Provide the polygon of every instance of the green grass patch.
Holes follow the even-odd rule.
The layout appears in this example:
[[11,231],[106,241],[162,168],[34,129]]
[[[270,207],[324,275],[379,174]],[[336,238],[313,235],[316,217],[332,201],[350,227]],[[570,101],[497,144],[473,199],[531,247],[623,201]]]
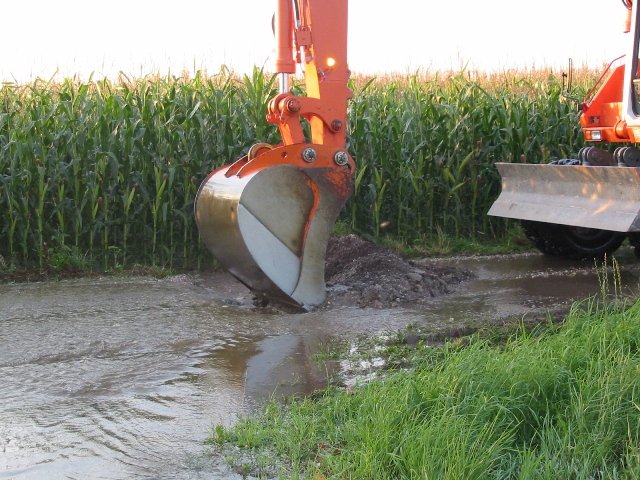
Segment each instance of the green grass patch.
[[406,257],[416,258],[461,255],[492,255],[522,253],[534,251],[533,245],[526,237],[518,224],[514,223],[499,238],[481,235],[474,237],[463,237],[445,233],[442,229],[437,228],[435,233],[411,240],[407,239],[402,240],[391,236],[384,236],[379,239],[380,243],[400,253]]
[[[592,302],[575,305],[561,326],[529,333],[523,328],[501,345],[475,334],[469,342],[451,342],[442,347],[422,349],[423,355],[414,355],[415,368],[394,372],[367,384],[348,390],[333,388],[313,398],[295,400],[285,404],[274,402],[230,428],[217,427],[211,438],[212,444],[238,446],[272,466],[269,472],[286,478],[431,479],[538,479],[637,478],[640,474],[640,302],[621,309]],[[242,468],[250,472],[247,460]]]

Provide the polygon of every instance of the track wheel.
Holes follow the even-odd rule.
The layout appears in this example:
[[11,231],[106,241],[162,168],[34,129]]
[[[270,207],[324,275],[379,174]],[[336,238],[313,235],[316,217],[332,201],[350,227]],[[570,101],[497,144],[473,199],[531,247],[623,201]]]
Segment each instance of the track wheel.
[[575,259],[601,258],[606,254],[610,254],[617,250],[627,236],[623,233],[604,230],[528,221],[521,221],[523,229],[528,239],[544,254]]

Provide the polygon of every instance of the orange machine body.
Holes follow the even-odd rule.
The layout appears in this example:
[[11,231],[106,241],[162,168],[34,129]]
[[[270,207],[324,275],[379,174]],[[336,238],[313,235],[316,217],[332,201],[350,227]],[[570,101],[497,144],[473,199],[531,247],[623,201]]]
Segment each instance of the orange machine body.
[[601,81],[595,85],[599,87],[592,96],[588,94],[588,98],[583,104],[579,121],[586,141],[601,142],[636,142],[633,132],[628,129],[624,119],[622,94],[623,90],[625,68],[624,64],[615,65],[616,60],[606,68]]
[[[586,98],[582,105],[579,121],[586,141],[591,142],[620,143],[640,143],[640,127],[629,125],[625,115],[628,106],[624,103],[625,69],[629,63],[624,55],[612,61],[605,70],[592,89],[587,93]],[[631,29],[632,23],[632,0],[625,0],[626,11],[624,25],[624,32],[628,33]]]

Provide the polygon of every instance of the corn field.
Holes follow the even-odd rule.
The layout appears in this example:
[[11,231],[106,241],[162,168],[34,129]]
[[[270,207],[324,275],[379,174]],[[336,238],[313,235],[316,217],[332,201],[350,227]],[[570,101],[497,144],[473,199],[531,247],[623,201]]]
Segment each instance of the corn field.
[[[86,81],[68,79],[58,83],[37,80],[29,85],[4,84],[0,91],[0,266],[51,268],[71,258],[81,258],[92,268],[107,270],[136,263],[177,268],[204,267],[212,261],[199,239],[193,216],[193,200],[199,184],[211,169],[238,158],[256,141],[278,142],[277,130],[265,122],[266,103],[276,92],[274,78],[256,69],[251,76],[240,77],[224,71],[214,76],[175,77]],[[500,190],[499,177],[493,163],[499,161],[543,162],[572,155],[582,144],[575,104],[562,99],[560,82],[547,72],[519,72],[483,77],[464,72],[446,76],[410,76],[375,79],[356,78],[351,85],[355,93],[350,105],[349,148],[358,165],[354,193],[341,218],[354,231],[377,237],[383,234],[380,225],[391,225],[383,232],[408,242],[442,231],[454,236],[497,238],[505,232],[505,221],[486,217],[486,212]],[[586,87],[597,72],[580,74]]]

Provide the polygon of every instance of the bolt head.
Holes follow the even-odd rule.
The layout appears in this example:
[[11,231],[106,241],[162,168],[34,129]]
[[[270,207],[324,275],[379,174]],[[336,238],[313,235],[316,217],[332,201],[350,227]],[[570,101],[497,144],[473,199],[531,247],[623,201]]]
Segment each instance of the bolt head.
[[344,151],[338,151],[334,156],[334,161],[337,165],[342,166],[346,165],[348,163],[349,159],[349,155]]
[[311,163],[315,161],[317,157],[317,153],[315,149],[311,147],[306,147],[302,152],[302,159],[306,162]]
[[291,98],[287,100],[286,104],[286,108],[288,112],[292,113],[296,113],[300,111],[301,109],[301,104],[299,100],[295,98]]

